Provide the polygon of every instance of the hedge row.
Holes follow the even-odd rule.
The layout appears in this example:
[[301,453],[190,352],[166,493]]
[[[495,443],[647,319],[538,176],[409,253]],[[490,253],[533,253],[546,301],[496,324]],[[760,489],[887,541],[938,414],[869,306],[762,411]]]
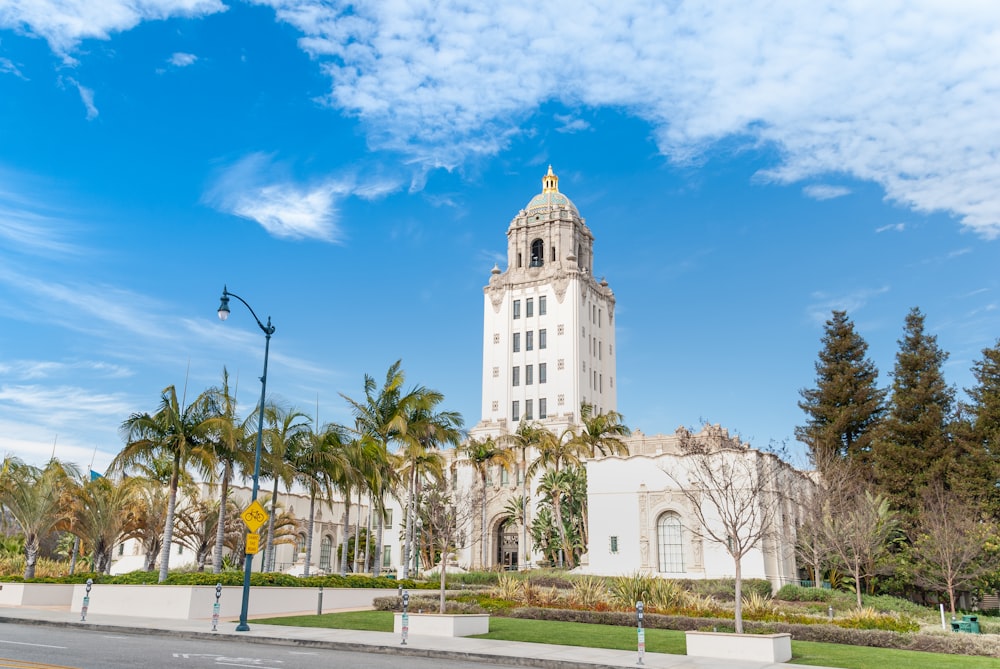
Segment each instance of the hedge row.
[[[991,638],[974,635],[945,633],[935,634],[915,634],[870,630],[847,629],[829,624],[817,624],[811,625],[744,621],[744,630],[749,633],[790,633],[794,640],[953,654],[1000,657],[1000,643]],[[636,626],[635,614],[622,612],[600,612],[526,607],[514,609],[501,614],[513,618],[545,620],[626,626]],[[733,623],[716,619],[647,614],[644,617],[644,627],[651,628],[690,631],[733,631]]]
[[[351,575],[344,577],[337,575],[329,575],[300,577],[279,573],[251,573],[251,586],[354,588],[381,588],[432,589],[437,586],[432,583],[415,582],[411,579],[397,580],[382,577],[378,578],[360,575]],[[139,571],[115,576],[90,573],[78,573],[71,576],[31,579],[31,583],[83,584],[88,578],[99,584],[132,585],[156,585],[158,581],[158,572]],[[169,574],[164,584],[169,585],[208,585],[213,586],[219,583],[226,586],[242,586],[244,576],[242,572],[227,571],[217,574],[202,572],[179,572]],[[21,578],[12,577],[3,580],[10,582],[23,582]]]

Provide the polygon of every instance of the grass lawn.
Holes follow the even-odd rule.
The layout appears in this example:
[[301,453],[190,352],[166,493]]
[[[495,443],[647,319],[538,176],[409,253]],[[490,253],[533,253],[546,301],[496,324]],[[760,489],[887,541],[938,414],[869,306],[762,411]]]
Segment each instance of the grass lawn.
[[[850,669],[883,669],[899,667],[910,669],[1000,669],[1000,660],[991,658],[939,654],[823,643],[792,641],[793,663]],[[635,651],[637,647],[636,629],[615,626],[491,617],[489,633],[478,638],[602,648]],[[253,623],[309,627],[320,627],[392,632],[393,613],[381,611],[357,612],[258,619]],[[670,630],[646,629],[646,651],[681,655],[686,652],[684,633]]]

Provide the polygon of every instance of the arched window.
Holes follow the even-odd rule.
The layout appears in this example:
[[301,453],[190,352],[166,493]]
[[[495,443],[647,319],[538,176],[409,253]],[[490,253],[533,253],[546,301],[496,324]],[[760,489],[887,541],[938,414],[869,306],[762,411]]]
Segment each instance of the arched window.
[[544,242],[540,239],[536,239],[531,243],[530,262],[530,267],[539,267],[543,265],[544,261]]
[[683,556],[682,527],[679,517],[673,513],[665,513],[657,520],[658,567],[660,572],[675,573],[684,572]]
[[306,553],[306,534],[298,534],[296,540],[296,553]]
[[333,541],[329,535],[324,535],[322,538],[319,568],[329,570],[331,566],[332,547]]

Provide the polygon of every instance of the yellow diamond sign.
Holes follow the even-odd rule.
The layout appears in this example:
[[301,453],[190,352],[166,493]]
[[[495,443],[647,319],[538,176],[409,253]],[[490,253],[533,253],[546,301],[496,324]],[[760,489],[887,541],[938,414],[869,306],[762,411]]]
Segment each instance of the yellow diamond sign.
[[246,544],[245,553],[248,555],[254,555],[259,551],[260,539],[260,535],[256,533],[250,533],[246,535]]
[[250,531],[255,532],[268,520],[269,516],[263,506],[256,499],[242,512],[241,517]]

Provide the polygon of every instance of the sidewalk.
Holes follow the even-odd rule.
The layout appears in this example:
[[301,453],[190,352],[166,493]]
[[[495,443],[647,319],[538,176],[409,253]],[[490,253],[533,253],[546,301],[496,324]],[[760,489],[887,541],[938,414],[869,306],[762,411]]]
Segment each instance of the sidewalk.
[[[218,631],[212,632],[210,620],[181,620],[90,614],[83,623],[79,614],[60,609],[0,607],[0,623],[49,625],[82,628],[121,633],[145,633],[199,639],[238,639],[248,643],[292,645],[337,650],[386,653],[549,669],[606,669],[633,668],[639,666],[637,652],[482,639],[410,636],[406,645],[402,645],[400,636],[392,633],[279,626],[250,623],[250,632],[235,632],[235,622],[223,620],[218,623]],[[649,669],[801,669],[801,665],[713,659],[646,652],[642,667]]]

